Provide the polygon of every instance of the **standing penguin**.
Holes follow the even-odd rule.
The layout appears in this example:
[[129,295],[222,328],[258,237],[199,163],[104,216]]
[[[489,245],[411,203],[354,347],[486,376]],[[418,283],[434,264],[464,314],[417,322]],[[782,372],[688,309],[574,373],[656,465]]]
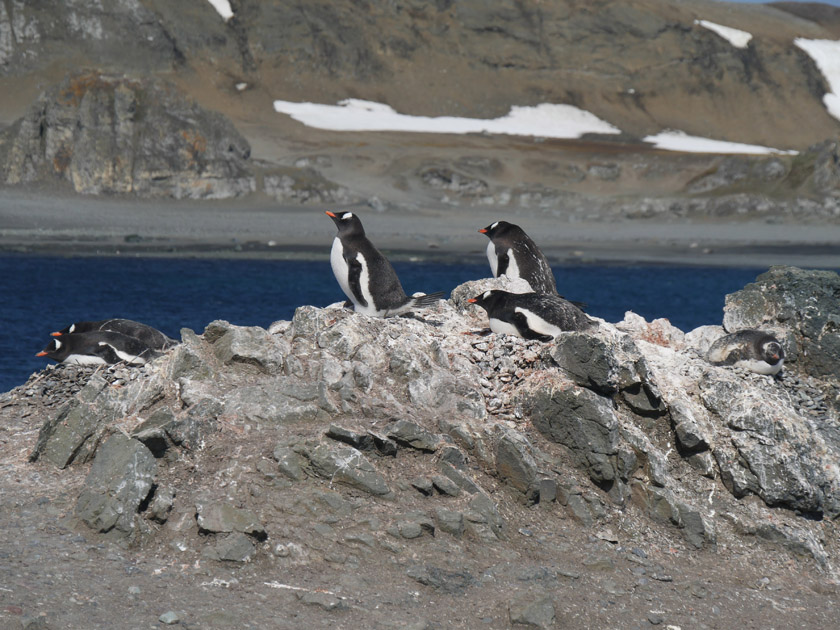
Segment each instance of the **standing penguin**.
[[487,256],[494,277],[505,275],[511,278],[521,278],[527,280],[534,292],[556,294],[557,290],[555,278],[546,258],[530,237],[518,226],[505,221],[498,221],[478,231],[490,239],[487,248]]
[[56,338],[71,333],[80,333],[96,331],[108,331],[121,333],[139,340],[150,348],[157,350],[165,350],[178,344],[178,342],[152,327],[142,323],[127,319],[116,318],[97,321],[88,321],[76,322],[59,331],[50,334]]
[[596,323],[575,305],[555,294],[535,293],[518,294],[500,290],[491,290],[467,300],[483,308],[487,313],[491,330],[496,333],[513,335],[529,339],[548,341],[565,331],[581,331],[589,328]]
[[45,356],[61,363],[85,365],[101,365],[117,363],[123,361],[131,365],[142,365],[159,355],[158,353],[139,340],[117,332],[107,331],[92,331],[80,333],[68,333],[55,338],[40,352],[35,356]]
[[357,216],[351,212],[325,212],[334,221],[339,231],[333,243],[330,260],[333,272],[344,293],[353,304],[355,312],[382,317],[394,316],[406,313],[413,309],[432,305],[441,299],[443,294],[439,292],[411,297],[407,296],[391,264],[376,248],[366,236],[361,222]]
[[740,367],[759,374],[770,375],[775,375],[782,369],[785,356],[784,350],[780,342],[771,334],[755,329],[746,329],[720,337],[710,346],[707,352],[707,359],[714,365],[720,365]]

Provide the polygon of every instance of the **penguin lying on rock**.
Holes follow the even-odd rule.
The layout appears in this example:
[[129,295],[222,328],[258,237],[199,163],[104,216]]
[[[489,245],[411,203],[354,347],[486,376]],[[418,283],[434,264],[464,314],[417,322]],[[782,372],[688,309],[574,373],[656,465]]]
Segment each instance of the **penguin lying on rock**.
[[330,260],[333,272],[340,286],[357,312],[372,316],[385,317],[400,315],[415,309],[433,305],[442,298],[443,292],[407,296],[390,262],[382,255],[365,235],[365,231],[359,218],[351,212],[327,212],[336,225],[339,231],[333,243]]
[[564,331],[582,331],[596,324],[577,306],[555,294],[535,293],[536,292],[519,294],[500,290],[489,290],[467,301],[484,308],[488,315],[490,328],[495,333],[508,334],[530,339],[549,341]]
[[59,331],[50,334],[56,338],[71,333],[81,333],[97,331],[108,331],[120,333],[136,339],[152,349],[157,350],[165,350],[178,344],[178,342],[152,327],[142,323],[127,319],[114,318],[105,320],[76,322]]
[[707,352],[707,360],[714,365],[740,367],[759,374],[770,375],[776,375],[783,367],[785,352],[780,342],[772,335],[766,332],[754,329],[745,329],[725,336],[718,339],[710,346]]
[[505,221],[498,221],[478,231],[490,239],[487,248],[487,257],[494,277],[505,275],[511,278],[521,278],[529,282],[533,291],[539,293],[557,293],[556,280],[546,258],[530,237],[518,226]]
[[51,341],[37,356],[41,357],[45,356],[61,363],[83,365],[102,365],[118,363],[122,361],[130,365],[141,365],[158,356],[158,352],[136,338],[118,332],[106,331],[93,331],[87,332],[62,334]]

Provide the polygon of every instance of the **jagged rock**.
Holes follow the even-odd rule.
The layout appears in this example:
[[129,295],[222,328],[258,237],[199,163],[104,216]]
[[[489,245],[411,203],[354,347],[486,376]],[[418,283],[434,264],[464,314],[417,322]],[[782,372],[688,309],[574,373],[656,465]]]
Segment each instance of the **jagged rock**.
[[62,468],[72,463],[85,463],[92,458],[111,421],[115,418],[140,413],[154,404],[163,394],[163,384],[157,374],[150,379],[142,378],[132,381],[123,387],[113,387],[102,377],[94,376],[75,398],[66,404],[57,415],[43,425],[36,445],[30,456],[32,462],[42,457]]
[[538,487],[536,483],[537,466],[531,451],[531,446],[523,436],[508,431],[501,436],[497,443],[495,456],[496,462],[496,471],[499,477],[511,484],[515,489],[524,494],[529,501],[534,502],[538,497]]
[[777,266],[770,269],[740,291],[726,296],[723,327],[730,332],[746,328],[762,328],[781,333],[787,355],[786,364],[793,363],[806,373],[820,377],[840,378],[840,362],[836,361],[840,353],[840,275],[831,271],[803,270],[792,267]]
[[36,446],[30,456],[30,461],[36,461],[42,457],[59,467],[64,468],[77,458],[80,463],[86,462],[95,450],[95,443],[83,451],[82,447],[95,435],[100,426],[100,418],[92,408],[92,404],[108,384],[103,378],[94,376],[77,395],[75,399],[65,404],[56,416],[42,426]]
[[304,475],[302,468],[302,462],[300,456],[290,447],[280,445],[273,451],[273,458],[277,461],[280,472],[295,481],[299,481],[303,479]]
[[373,435],[368,434],[363,434],[341,427],[335,425],[331,425],[325,435],[330,438],[347,444],[358,450],[363,451],[373,450],[375,447]]
[[608,401],[587,389],[570,385],[550,385],[524,396],[523,404],[535,427],[550,440],[568,447],[579,465],[586,469],[593,481],[597,483],[613,483],[617,478],[617,459],[619,440],[619,425],[617,417]]
[[266,537],[265,529],[256,515],[247,510],[240,509],[226,503],[215,501],[202,502],[196,505],[196,519],[200,531],[215,533],[226,533],[237,532],[249,535],[261,540]]
[[555,608],[551,598],[547,595],[535,597],[529,594],[517,596],[509,605],[509,616],[511,624],[546,629],[555,627]]
[[141,442],[116,433],[108,439],[97,451],[90,471],[75,506],[75,515],[95,531],[105,533],[112,532],[122,538],[133,538],[136,532],[136,514],[142,502],[146,500],[150,492],[157,466],[154,456]]
[[202,555],[206,558],[214,560],[234,562],[247,562],[251,560],[256,552],[256,548],[252,538],[240,532],[232,532],[219,540],[213,545],[206,548]]
[[345,205],[358,201],[346,187],[337,184],[325,178],[316,170],[309,168],[295,168],[287,167],[276,173],[266,173],[263,178],[263,184],[265,193],[282,202],[333,204],[341,204]]
[[147,514],[150,518],[159,523],[165,523],[174,504],[175,492],[172,488],[165,486],[158,486],[154,491],[154,496],[148,508]]
[[375,495],[386,495],[391,493],[386,480],[363,454],[354,448],[324,444],[314,448],[303,450],[302,455],[307,458],[312,469],[317,475],[337,483],[342,483]]
[[612,336],[601,332],[599,337],[595,333],[572,333],[561,334],[547,353],[563,372],[569,375],[575,383],[604,395],[619,393],[630,408],[643,415],[659,415],[662,411],[661,399],[655,384],[651,382],[644,358],[630,337],[626,335]]
[[470,586],[476,583],[476,579],[467,571],[451,571],[431,566],[422,566],[416,565],[409,568],[407,573],[409,577],[424,585],[434,588],[448,594],[460,594],[467,590]]
[[387,435],[399,443],[421,451],[430,452],[436,451],[440,443],[440,437],[425,430],[415,423],[404,420],[399,420],[390,425],[387,430]]
[[8,184],[26,183],[59,178],[69,181],[76,192],[88,194],[123,193],[181,198],[227,198],[251,193],[255,187],[254,177],[249,171],[250,146],[226,117],[203,109],[183,95],[173,86],[149,77],[133,79],[94,73],[74,75],[42,95],[22,120],[4,133],[11,135],[10,146],[3,168],[4,181]]
[[217,320],[208,325],[204,333],[204,338],[211,343],[216,357],[224,364],[238,363],[252,365],[265,374],[276,375],[283,369],[284,357],[289,353],[289,344],[259,327],[238,327],[232,326],[227,322]]
[[443,532],[451,534],[456,537],[462,536],[464,532],[464,517],[463,513],[440,508],[435,511],[435,521],[439,530]]

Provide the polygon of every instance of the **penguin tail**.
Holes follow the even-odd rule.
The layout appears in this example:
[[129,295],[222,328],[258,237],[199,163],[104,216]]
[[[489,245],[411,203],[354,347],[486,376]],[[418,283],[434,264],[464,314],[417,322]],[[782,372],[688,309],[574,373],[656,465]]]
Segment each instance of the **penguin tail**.
[[410,300],[411,308],[419,308],[432,306],[442,299],[444,295],[442,291],[429,294],[416,296],[413,296]]

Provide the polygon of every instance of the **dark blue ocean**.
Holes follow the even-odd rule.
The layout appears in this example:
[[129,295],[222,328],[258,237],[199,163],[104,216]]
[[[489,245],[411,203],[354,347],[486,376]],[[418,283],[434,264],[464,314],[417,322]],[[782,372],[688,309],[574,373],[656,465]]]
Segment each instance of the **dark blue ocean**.
[[[291,318],[297,306],[307,304],[322,306],[345,299],[326,261],[283,261],[135,258],[80,258],[0,256],[0,393],[25,382],[31,373],[42,368],[48,361],[33,356],[50,341],[49,333],[76,321],[123,317],[147,323],[178,339],[182,326],[201,332],[208,323],[219,318],[238,325],[268,326],[272,321]],[[587,312],[613,322],[621,320],[628,309],[650,320],[664,316],[684,331],[706,324],[721,324],[725,295],[743,287],[766,269],[644,266],[566,266],[554,268],[561,292],[566,298],[587,303]],[[406,291],[449,291],[462,282],[490,276],[488,264],[394,263]]]

